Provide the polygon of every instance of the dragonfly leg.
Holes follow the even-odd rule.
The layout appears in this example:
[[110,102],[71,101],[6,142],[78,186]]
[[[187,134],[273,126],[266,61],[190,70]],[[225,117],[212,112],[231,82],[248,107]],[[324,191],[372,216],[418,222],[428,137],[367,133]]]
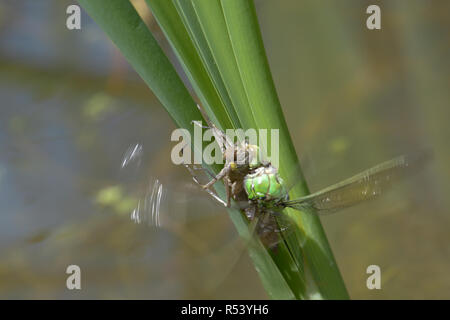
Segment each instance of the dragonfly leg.
[[201,128],[206,129],[211,129],[211,127],[202,125],[200,121],[191,121],[191,123]]
[[219,196],[209,189],[206,189],[206,190],[210,196],[214,199],[220,204],[227,208],[231,207],[230,206],[230,203],[227,195],[227,199],[226,203],[223,199],[222,200]]
[[228,165],[226,165],[213,179],[206,184],[202,186],[205,189],[209,189],[213,184],[222,179],[227,175],[230,169],[230,166]]
[[196,170],[201,171],[205,171],[209,176],[212,180],[215,176],[215,175],[212,171],[207,168],[201,167],[203,166],[195,167],[197,166],[192,166],[190,171],[194,172],[192,171]]
[[204,129],[208,129],[212,130],[213,136],[214,136],[216,141],[219,145],[223,154],[225,154],[227,147],[231,147],[231,145],[224,133],[213,124],[209,123],[207,127],[201,124],[201,122],[197,121],[192,121],[193,124],[199,127]]
[[231,207],[231,196],[232,186],[230,181],[228,177],[225,177],[224,179],[226,191],[226,207],[229,208]]
[[[209,189],[205,189],[208,194],[220,204],[224,206],[225,207],[229,207],[228,204],[228,200],[227,198],[227,202],[222,199],[215,193],[211,190]],[[185,164],[185,166],[192,176],[193,181],[197,184],[203,188],[204,187],[199,181],[195,173],[193,168],[192,168],[188,165]]]
[[205,189],[212,197],[222,205],[227,208],[230,208],[231,206],[231,185],[228,179],[224,179],[226,191],[226,201],[225,201],[222,199],[214,192],[210,189]]

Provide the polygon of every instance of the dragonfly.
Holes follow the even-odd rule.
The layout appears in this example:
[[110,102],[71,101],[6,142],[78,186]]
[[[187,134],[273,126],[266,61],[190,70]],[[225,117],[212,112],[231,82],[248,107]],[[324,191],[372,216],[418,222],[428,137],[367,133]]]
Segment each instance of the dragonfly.
[[[290,190],[294,184],[287,184],[280,175],[277,168],[259,154],[258,146],[252,145],[246,140],[234,143],[227,137],[225,133],[212,123],[205,111],[198,105],[200,111],[207,124],[206,128],[211,129],[216,140],[220,142],[225,163],[221,171],[216,175],[203,167],[197,168],[188,164],[184,164],[192,176],[194,182],[210,195],[221,206],[228,208],[232,207],[232,199],[235,208],[240,209],[254,226],[253,231],[257,234],[266,247],[276,250],[277,245],[282,239],[279,234],[293,231],[290,220],[286,218],[284,209],[289,208],[310,214],[330,214],[366,201],[378,198],[401,180],[412,175],[422,167],[429,159],[430,153],[423,151],[408,155],[402,155],[382,163],[335,184],[306,196],[290,199],[289,194]],[[152,211],[152,217],[159,217],[159,209],[161,201],[162,186],[154,187],[148,198],[146,207]],[[222,199],[213,189],[214,184],[219,181],[223,181],[226,192],[226,198]],[[196,170],[202,170],[210,176],[209,182],[201,183]],[[134,218],[140,218],[137,214],[143,210],[138,210],[134,212]],[[158,225],[158,220],[154,219]]]
[[413,155],[403,155],[389,160],[357,174],[349,178],[306,196],[293,199],[289,199],[289,190],[275,167],[270,164],[253,169],[243,180],[243,187],[248,199],[248,206],[243,209],[251,222],[254,218],[262,219],[256,230],[261,237],[265,236],[264,244],[270,248],[275,248],[280,239],[275,233],[286,231],[289,227],[284,219],[285,226],[275,219],[284,213],[284,209],[289,208],[308,213],[321,215],[334,213],[346,208],[354,206],[360,203],[378,198],[401,180],[410,176],[422,165],[428,160],[428,154],[415,154]]

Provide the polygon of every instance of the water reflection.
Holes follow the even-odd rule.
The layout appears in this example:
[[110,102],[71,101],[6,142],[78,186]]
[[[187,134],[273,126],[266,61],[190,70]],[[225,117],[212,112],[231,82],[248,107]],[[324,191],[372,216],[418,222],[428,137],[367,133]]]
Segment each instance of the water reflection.
[[[248,257],[242,251],[228,216],[206,196],[196,196],[188,173],[170,163],[170,134],[174,124],[152,94],[97,27],[84,15],[83,33],[72,33],[63,28],[65,7],[72,1],[23,0],[0,2],[0,94],[2,101],[0,118],[0,297],[5,298],[263,298],[267,297]],[[447,274],[450,267],[448,201],[450,174],[448,140],[448,63],[444,30],[448,29],[448,20],[439,18],[449,9],[446,1],[425,5],[420,1],[397,1],[395,6],[386,5],[392,12],[385,16],[386,30],[374,36],[359,28],[362,6],[311,1],[284,2],[256,1],[265,43],[275,81],[291,133],[300,157],[307,160],[305,174],[312,190],[318,190],[384,160],[424,145],[436,151],[434,164],[403,187],[379,201],[323,218],[323,222],[350,293],[353,298],[449,298],[450,281]],[[81,293],[65,290],[65,268],[71,264],[79,264],[86,277]],[[369,264],[379,264],[384,271],[381,292],[367,291],[365,270]],[[160,199],[158,207],[145,206],[145,199]],[[131,218],[135,208],[135,219],[142,222],[137,225]]]

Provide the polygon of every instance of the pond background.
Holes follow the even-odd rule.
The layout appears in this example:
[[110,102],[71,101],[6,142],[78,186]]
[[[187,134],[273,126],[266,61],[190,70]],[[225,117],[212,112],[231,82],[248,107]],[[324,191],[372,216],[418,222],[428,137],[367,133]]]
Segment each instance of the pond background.
[[[0,298],[28,298],[247,299],[267,298],[256,272],[225,211],[193,188],[189,174],[170,162],[170,134],[175,127],[165,110],[100,29],[82,12],[82,31],[70,31],[65,28],[66,7],[74,1],[30,0],[1,0],[0,8]],[[382,31],[369,31],[365,26],[367,1],[280,1],[256,0],[256,7],[270,66],[289,129],[311,190],[315,191],[398,155],[425,148],[433,150],[433,160],[427,167],[378,200],[321,218],[351,297],[355,299],[387,299],[450,298],[450,218],[449,214],[450,166],[449,138],[450,99],[450,2],[443,0],[421,1],[417,0],[377,1],[382,11]],[[156,179],[168,187],[171,205],[166,229],[135,223],[130,217],[140,190]],[[67,291],[65,269],[72,264],[80,265],[82,272],[82,290]],[[140,164],[124,171],[120,166],[126,151],[138,143],[144,146]],[[368,290],[366,268],[373,264],[380,265],[382,273],[382,290]],[[132,1],[165,49],[169,49],[143,1]],[[186,223],[179,222],[178,216],[186,217]]]

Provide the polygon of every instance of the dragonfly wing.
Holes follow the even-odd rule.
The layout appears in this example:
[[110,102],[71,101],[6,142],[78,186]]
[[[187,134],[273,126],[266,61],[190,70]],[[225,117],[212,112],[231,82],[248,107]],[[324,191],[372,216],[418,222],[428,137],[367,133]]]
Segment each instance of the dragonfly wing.
[[[191,180],[186,180],[187,176],[180,176],[175,173],[161,175],[159,179],[155,174],[148,172],[149,168],[145,165],[148,155],[141,144],[135,144],[126,151],[122,161],[118,188],[115,192],[121,203],[120,209],[123,214],[130,214],[131,219],[136,223],[149,225],[154,227],[169,228],[174,225],[181,226],[185,224],[220,214],[220,210],[217,210],[217,205],[201,187],[197,185]],[[198,165],[190,165],[190,172],[195,172],[195,176],[201,183],[209,181],[214,174]]]
[[416,172],[426,163],[429,158],[429,153],[422,152],[414,155],[404,155],[385,162],[358,174],[348,179],[312,194],[298,199],[287,201],[283,205],[300,210],[311,209],[319,214],[323,214],[332,213],[341,209],[352,206],[364,201],[374,199],[384,193],[394,184],[400,180],[409,176]]

